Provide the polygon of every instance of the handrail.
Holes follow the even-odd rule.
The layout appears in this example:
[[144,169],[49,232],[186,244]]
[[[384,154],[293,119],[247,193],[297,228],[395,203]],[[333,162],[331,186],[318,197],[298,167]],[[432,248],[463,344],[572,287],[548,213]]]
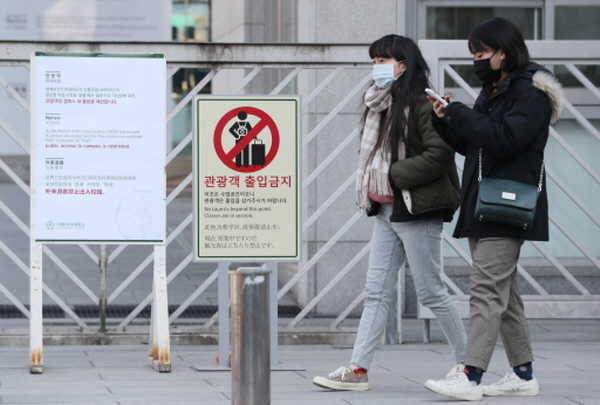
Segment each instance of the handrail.
[[29,62],[32,52],[117,53],[132,53],[136,54],[159,53],[165,53],[169,63],[182,64],[192,64],[193,67],[218,65],[222,67],[238,67],[242,65],[253,64],[268,65],[281,68],[283,64],[296,66],[305,64],[316,65],[371,65],[372,62],[368,55],[368,44],[305,44],[301,43],[287,44],[212,43],[174,42],[61,42],[17,41],[0,41],[0,62]]

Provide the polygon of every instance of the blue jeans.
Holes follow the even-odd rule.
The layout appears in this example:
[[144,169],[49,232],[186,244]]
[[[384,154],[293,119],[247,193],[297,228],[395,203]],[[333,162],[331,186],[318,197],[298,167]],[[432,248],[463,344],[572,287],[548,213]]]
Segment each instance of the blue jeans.
[[408,260],[415,286],[417,297],[421,304],[433,312],[451,347],[457,363],[465,362],[466,340],[466,333],[460,316],[441,277],[441,234],[443,227],[443,219],[436,219],[408,222],[390,222],[389,218],[392,212],[392,206],[382,205],[374,227],[367,276],[365,301],[351,362],[369,370],[376,346],[380,340],[386,325],[391,297],[397,287],[398,273],[404,261]]

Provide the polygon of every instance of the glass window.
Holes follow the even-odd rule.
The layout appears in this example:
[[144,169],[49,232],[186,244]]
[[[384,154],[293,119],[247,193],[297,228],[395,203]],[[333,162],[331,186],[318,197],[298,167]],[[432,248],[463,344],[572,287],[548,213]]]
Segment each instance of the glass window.
[[280,37],[280,42],[285,43],[292,43],[297,42],[297,36],[295,24],[296,19],[297,7],[297,0],[282,0],[280,8],[280,24],[281,28]]
[[560,7],[555,7],[555,39],[560,40],[596,40],[600,39],[600,11],[600,7],[589,6],[571,7],[562,6]]
[[209,12],[210,8],[209,0],[173,0],[171,20],[172,28],[172,39],[176,41],[193,41],[206,42],[210,41],[210,16]]
[[[562,65],[555,66],[554,74],[565,88],[580,88],[584,86],[566,67]],[[600,65],[575,65],[576,68],[589,80],[596,86],[600,86]]]
[[[600,24],[597,23],[600,19],[600,6],[580,6],[576,7],[566,6],[560,6],[555,8],[555,38],[558,40],[596,40],[600,39]],[[564,67],[560,66],[555,69],[555,74],[562,83],[564,87],[582,87],[581,83]],[[600,66],[591,66],[578,66],[582,73],[593,83],[597,86],[600,86]]]
[[[173,0],[171,19],[173,41],[210,42],[210,0]],[[210,69],[188,68],[180,68],[173,76],[171,80],[171,97],[170,108],[174,108],[210,71]],[[181,142],[192,129],[191,105],[189,102],[171,121],[172,146],[174,147]],[[191,145],[188,145],[179,155],[191,155]],[[210,83],[202,89],[200,93],[211,93],[211,87]]]
[[439,39],[443,40],[456,39],[467,39],[472,29],[480,23],[494,17],[503,17],[513,22],[519,28],[525,39],[542,39],[542,13],[540,8],[521,8],[499,7],[428,7],[426,13],[426,39]]
[[[480,23],[494,17],[503,17],[513,22],[519,29],[526,40],[538,39],[542,38],[542,12],[540,8],[492,7],[428,7],[426,14],[426,38],[446,40],[457,39],[467,39],[472,29]],[[452,68],[471,86],[476,87],[481,86],[481,81],[475,74],[472,66],[456,65]],[[447,75],[445,81],[447,87],[457,87],[456,83]]]

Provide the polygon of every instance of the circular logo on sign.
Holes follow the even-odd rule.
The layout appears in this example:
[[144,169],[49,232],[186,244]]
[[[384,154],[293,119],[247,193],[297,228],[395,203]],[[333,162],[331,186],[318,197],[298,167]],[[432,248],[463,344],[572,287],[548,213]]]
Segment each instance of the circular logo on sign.
[[249,173],[258,171],[269,165],[275,157],[279,148],[280,138],[278,129],[273,119],[265,112],[257,108],[247,106],[233,109],[227,113],[219,120],[214,133],[214,144],[216,153],[222,162],[231,169],[238,172]]

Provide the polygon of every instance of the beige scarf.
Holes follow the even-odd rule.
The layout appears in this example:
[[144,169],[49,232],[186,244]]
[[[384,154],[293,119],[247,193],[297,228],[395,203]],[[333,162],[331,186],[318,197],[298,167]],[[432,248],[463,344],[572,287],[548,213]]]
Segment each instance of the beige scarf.
[[[372,205],[368,197],[369,192],[384,196],[394,196],[388,180],[388,176],[391,163],[391,154],[389,150],[389,143],[385,138],[380,147],[373,154],[379,135],[380,113],[390,109],[392,102],[390,88],[381,90],[374,84],[365,92],[365,103],[369,110],[366,117],[362,134],[356,182],[357,204],[360,209],[367,209]],[[404,158],[404,146],[401,142],[399,146],[399,157]],[[384,132],[387,139],[389,131]]]

